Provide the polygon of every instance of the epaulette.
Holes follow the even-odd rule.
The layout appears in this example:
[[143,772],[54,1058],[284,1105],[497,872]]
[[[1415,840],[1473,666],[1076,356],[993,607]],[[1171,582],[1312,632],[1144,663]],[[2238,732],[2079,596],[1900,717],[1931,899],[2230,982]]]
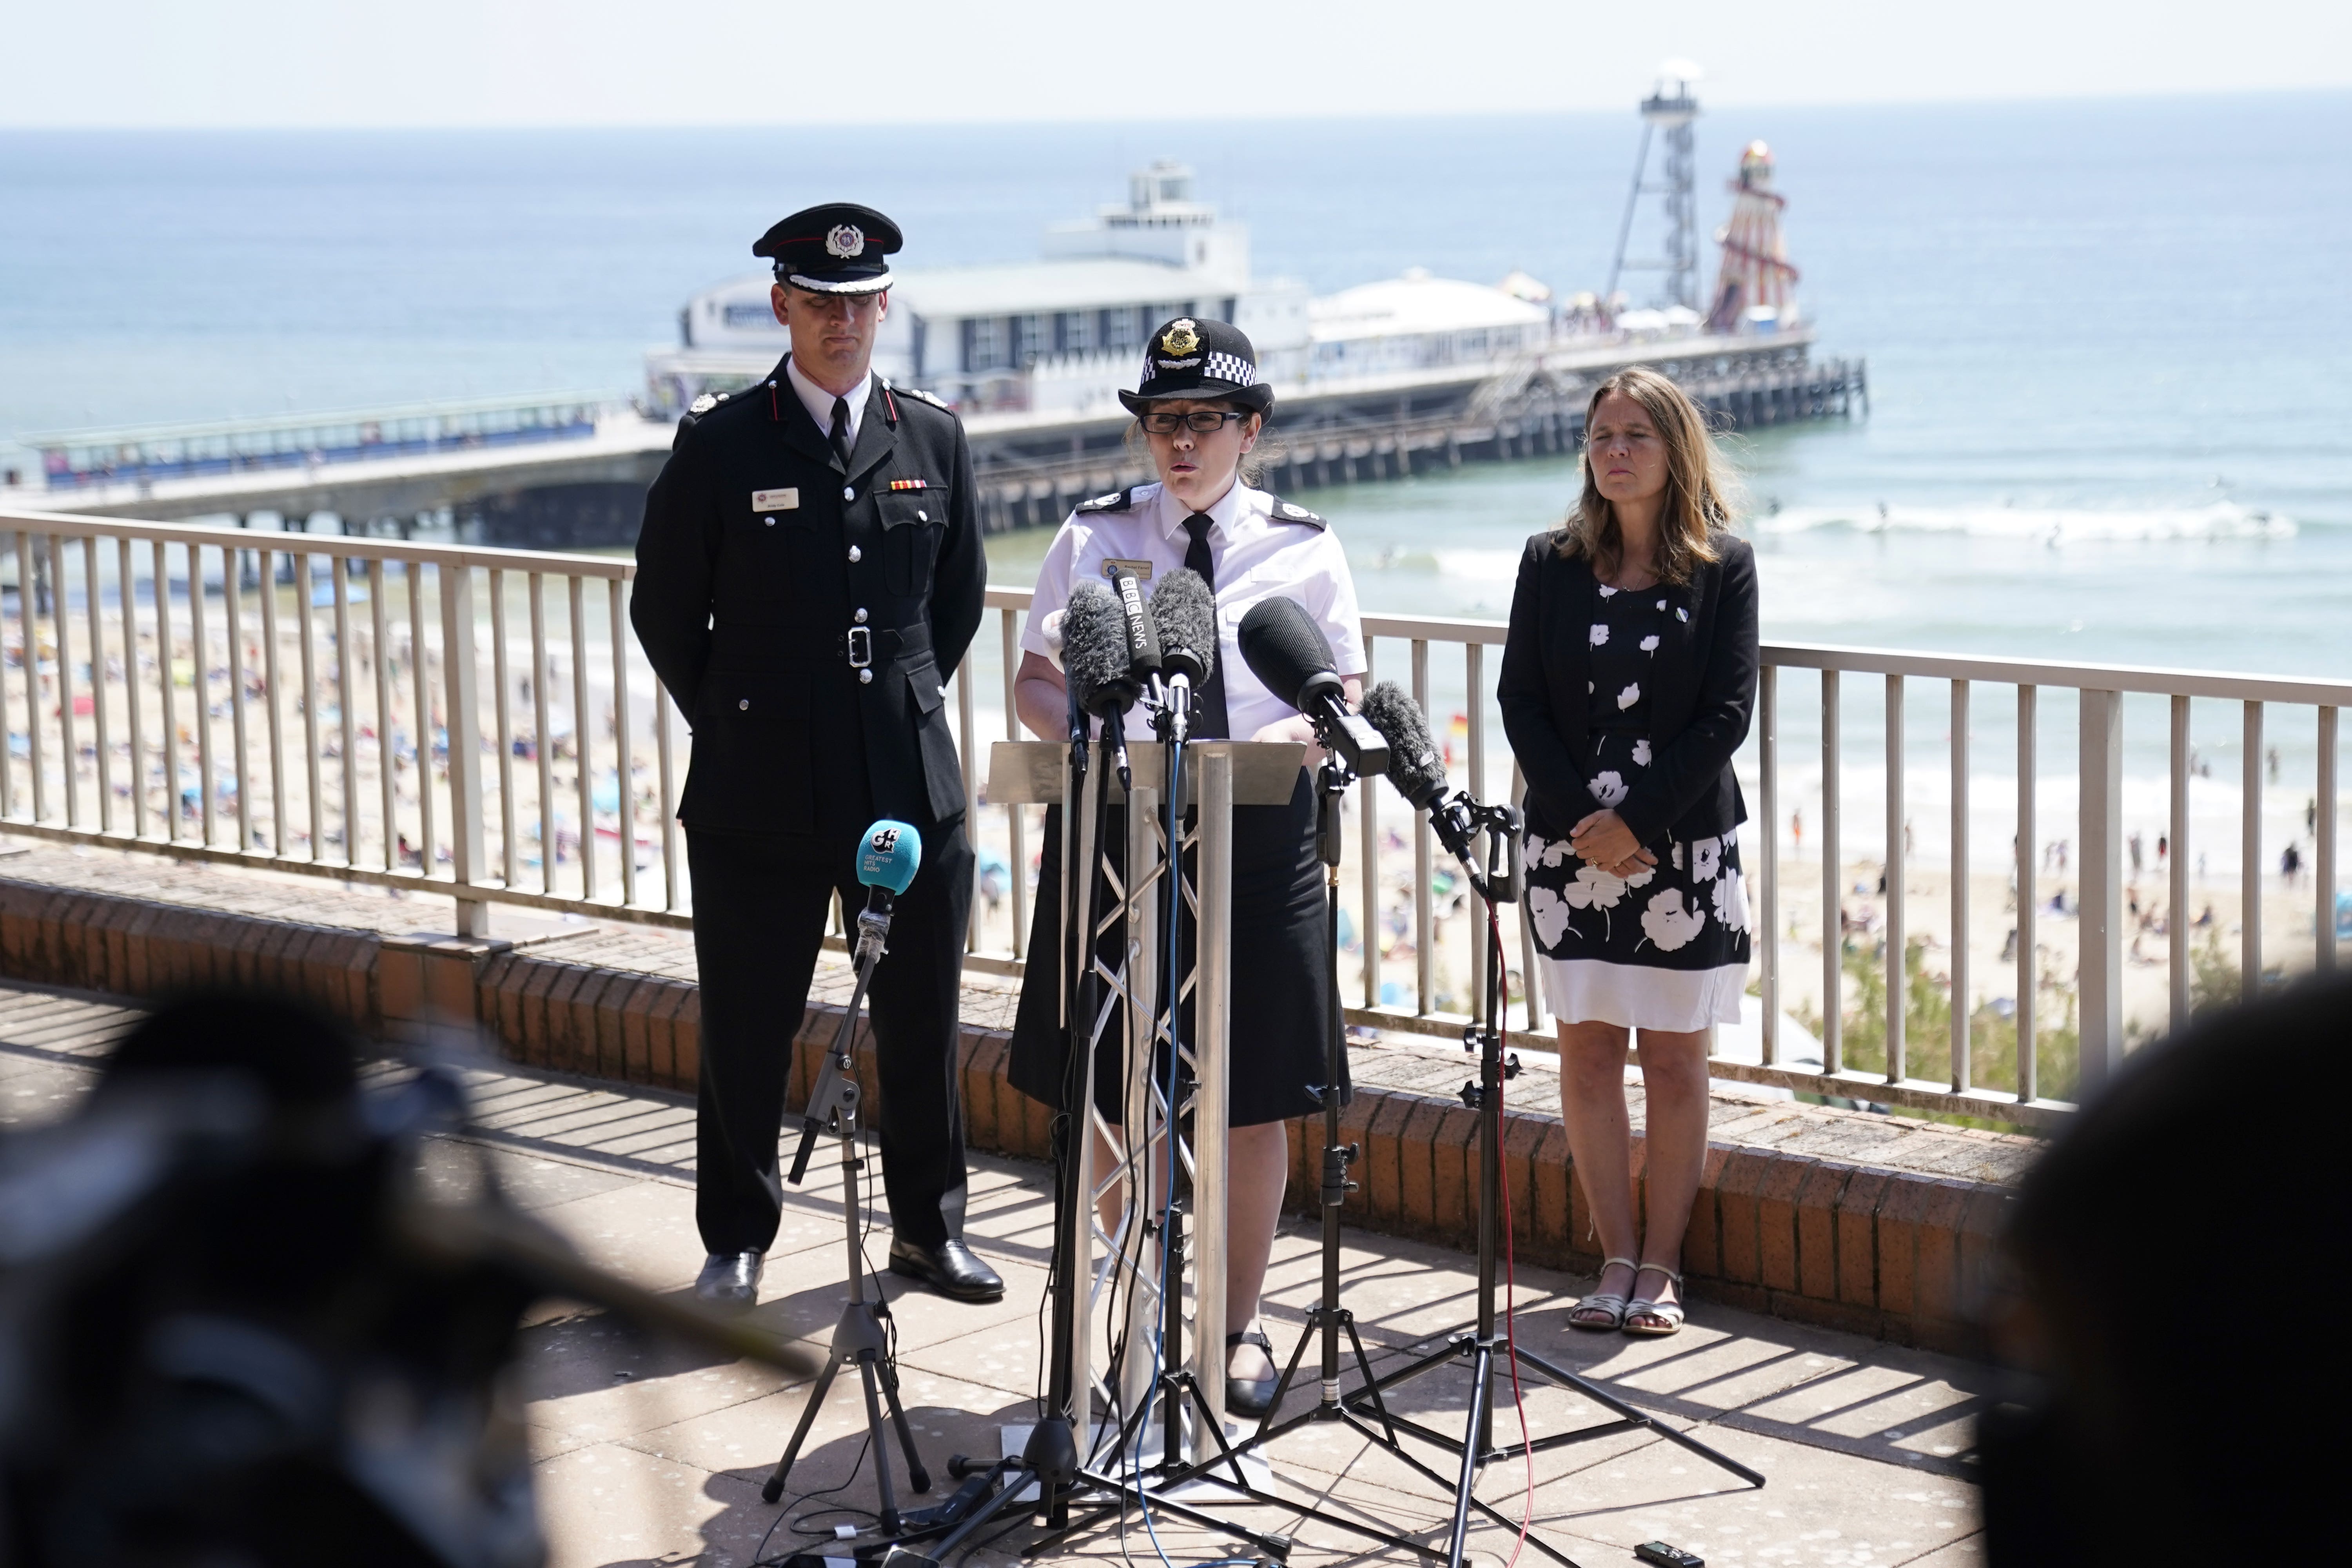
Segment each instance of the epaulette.
[[688,412],[693,416],[699,416],[707,414],[716,407],[719,399],[719,395],[706,391],[695,399],[690,405]]
[[891,390],[901,395],[929,404],[943,411],[954,414],[951,406],[935,394],[919,388],[892,385]]
[[1099,496],[1078,504],[1074,510],[1075,514],[1104,513],[1131,510],[1137,487],[1130,487],[1126,489]]
[[1276,497],[1269,496],[1269,515],[1274,521],[1299,523],[1319,531],[1326,531],[1328,525],[1326,520],[1305,507]]

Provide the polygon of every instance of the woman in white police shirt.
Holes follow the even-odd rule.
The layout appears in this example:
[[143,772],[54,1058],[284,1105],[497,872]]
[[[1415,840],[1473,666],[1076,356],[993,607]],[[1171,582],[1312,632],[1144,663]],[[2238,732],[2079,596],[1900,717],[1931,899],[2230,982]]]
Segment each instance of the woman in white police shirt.
[[[1355,701],[1365,665],[1354,588],[1342,550],[1318,516],[1250,485],[1247,462],[1275,397],[1257,378],[1255,351],[1245,335],[1224,322],[1180,318],[1151,334],[1139,392],[1120,394],[1147,443],[1160,479],[1080,505],[1046,552],[1031,607],[1015,693],[1021,718],[1041,738],[1066,735],[1066,700],[1051,633],[1076,582],[1104,578],[1107,562],[1145,563],[1154,574],[1190,566],[1212,584],[1218,608],[1219,647],[1214,675],[1199,696],[1194,735],[1313,742],[1308,722],[1255,679],[1237,653],[1237,626],[1251,605],[1276,595],[1300,602],[1323,629]],[[1230,1327],[1227,1406],[1241,1415],[1264,1412],[1277,1375],[1255,1317],[1288,1172],[1284,1120],[1318,1112],[1327,1026],[1339,999],[1331,994],[1323,875],[1314,847],[1314,804],[1310,775],[1302,770],[1289,805],[1235,809],[1226,1321]],[[1058,1105],[1067,1044],[1059,1026],[1055,948],[1061,924],[1058,824],[1048,826],[1027,973],[1013,1044],[1012,1081],[1034,1099]],[[1108,1118],[1119,1116],[1116,1069],[1098,1062],[1097,1103]],[[1150,738],[1139,708],[1128,718],[1130,741]]]

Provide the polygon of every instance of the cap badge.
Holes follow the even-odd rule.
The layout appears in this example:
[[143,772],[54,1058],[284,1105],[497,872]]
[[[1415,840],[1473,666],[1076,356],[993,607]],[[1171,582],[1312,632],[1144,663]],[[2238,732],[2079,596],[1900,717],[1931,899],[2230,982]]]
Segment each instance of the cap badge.
[[1161,345],[1169,354],[1181,357],[1191,354],[1200,347],[1201,340],[1196,331],[1196,324],[1192,319],[1179,319],[1171,324],[1161,339]]
[[833,227],[825,237],[825,248],[835,258],[852,258],[861,255],[866,244],[866,236],[856,225],[843,224]]

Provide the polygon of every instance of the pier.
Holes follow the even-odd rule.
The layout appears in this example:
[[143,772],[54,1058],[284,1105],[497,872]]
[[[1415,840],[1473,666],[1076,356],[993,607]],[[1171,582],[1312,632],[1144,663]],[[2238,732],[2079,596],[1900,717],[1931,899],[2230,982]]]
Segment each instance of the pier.
[[[171,521],[230,517],[241,527],[272,517],[284,531],[310,532],[314,518],[340,536],[414,538],[418,531],[481,544],[550,549],[630,545],[637,535],[645,493],[668,454],[676,425],[583,395],[27,437],[45,453],[43,483],[19,491],[27,503],[78,515]],[[1559,456],[1577,450],[1591,386],[1627,364],[1648,363],[1675,377],[1728,429],[1856,416],[1867,410],[1866,371],[1862,360],[1813,360],[1810,329],[1767,336],[1696,334],[1654,342],[1588,343],[1463,364],[1453,376],[1426,372],[1314,381],[1283,394],[1272,428],[1276,458],[1265,482],[1278,492],[1397,479],[1482,462]],[[1056,525],[1077,500],[1150,479],[1149,460],[1125,443],[1130,422],[1122,411],[1085,416],[1025,411],[967,416],[984,531]]]

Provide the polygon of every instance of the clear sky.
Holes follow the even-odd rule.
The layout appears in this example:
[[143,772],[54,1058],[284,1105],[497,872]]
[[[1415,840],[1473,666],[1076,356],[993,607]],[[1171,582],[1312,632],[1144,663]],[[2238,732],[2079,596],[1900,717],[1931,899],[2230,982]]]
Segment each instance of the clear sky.
[[1111,0],[897,0],[816,5],[749,0],[0,0],[0,127],[377,127],[774,124],[887,117],[907,122],[1470,113],[1622,107],[1669,55],[1701,62],[1710,104],[1804,104],[2352,87],[2352,5],[2346,0],[1158,0],[1125,5]]

